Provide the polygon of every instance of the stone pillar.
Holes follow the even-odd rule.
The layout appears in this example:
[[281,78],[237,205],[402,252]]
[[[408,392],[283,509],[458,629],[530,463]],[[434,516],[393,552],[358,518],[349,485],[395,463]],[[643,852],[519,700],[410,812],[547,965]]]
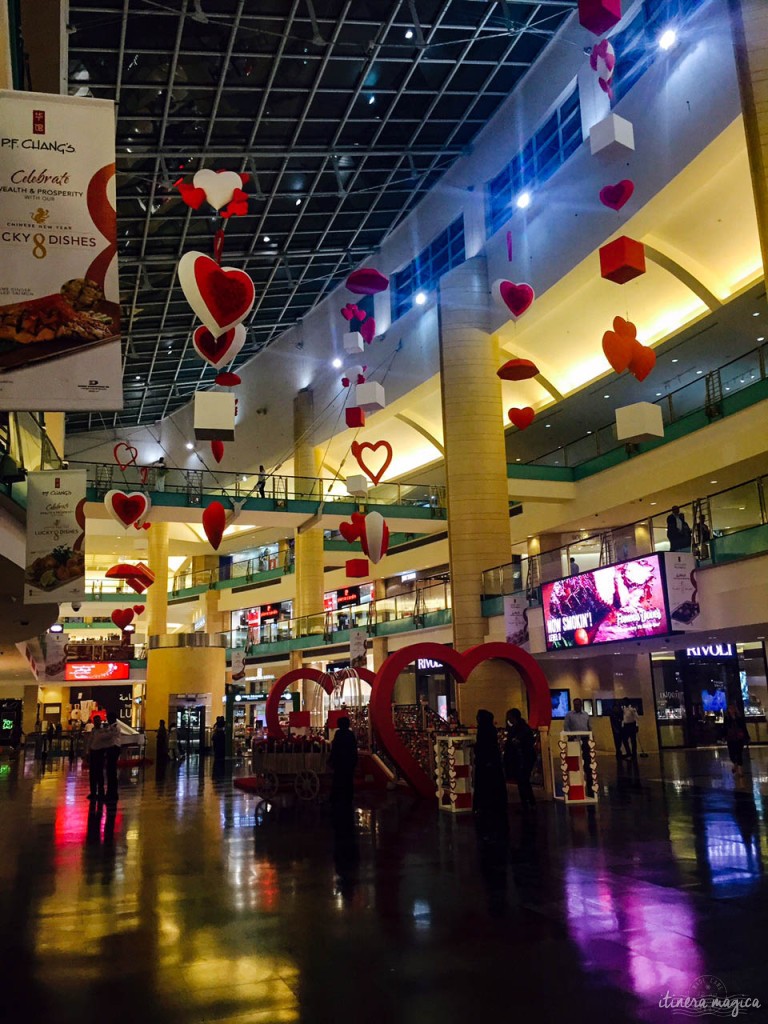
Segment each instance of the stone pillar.
[[376,673],[381,667],[388,654],[388,649],[387,638],[375,636],[372,640],[373,669]]
[[[313,616],[311,623],[302,623],[302,630],[313,633],[323,633],[324,563],[323,529],[318,525],[295,534],[296,601],[294,608],[294,617]],[[317,480],[320,474],[320,456],[314,445],[314,399],[311,389],[304,389],[297,394],[294,400],[294,438],[296,446],[294,457],[294,477],[305,479],[303,483],[297,480],[296,487],[306,494],[310,489],[309,480]],[[319,494],[319,486],[315,493]]]
[[749,160],[763,260],[764,274],[768,277],[768,6],[764,0],[729,0],[733,32],[734,46]]
[[146,590],[147,620],[147,636],[165,635],[167,631],[168,587],[169,580],[168,561],[168,524],[164,522],[155,522],[147,532],[148,550],[148,565],[155,575],[155,582]]
[[217,715],[223,714],[223,700],[226,677],[226,650],[220,647],[162,647],[148,650],[147,663],[147,682],[145,706],[145,728],[150,731],[157,730],[161,718],[168,724],[169,698],[173,694],[198,693],[202,694],[211,693],[211,720],[205,724],[212,725]]
[[[440,284],[439,305],[441,382],[446,471],[454,646],[461,651],[484,641],[488,625],[481,612],[481,572],[510,559],[509,507],[501,384],[496,372],[502,361],[498,340],[488,332],[489,285],[484,257],[476,256],[446,275]],[[506,666],[489,662],[477,668],[468,682],[457,688],[460,717],[465,724],[473,725],[476,711],[482,707],[492,711],[501,726],[508,698]]]

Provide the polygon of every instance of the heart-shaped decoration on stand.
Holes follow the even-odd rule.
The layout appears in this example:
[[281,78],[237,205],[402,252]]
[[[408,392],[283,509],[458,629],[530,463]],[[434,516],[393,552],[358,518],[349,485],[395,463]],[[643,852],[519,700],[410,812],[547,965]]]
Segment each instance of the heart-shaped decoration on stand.
[[237,192],[242,189],[243,181],[240,174],[236,172],[223,170],[218,172],[210,169],[201,169],[194,174],[192,181],[193,188],[202,190],[205,194],[205,198],[209,205],[218,211],[231,202]]
[[216,369],[233,360],[241,350],[245,342],[247,335],[246,327],[241,323],[215,338],[205,325],[198,326],[193,332],[192,338],[193,346],[197,355]]
[[125,442],[118,442],[113,449],[113,455],[114,459],[121,471],[125,471],[128,467],[137,463],[138,454],[138,450],[134,447]]
[[617,373],[621,373],[629,367],[637,345],[637,329],[635,324],[617,315],[613,321],[613,330],[604,332],[602,343],[603,350],[607,360]]
[[251,310],[255,300],[255,290],[251,278],[244,272],[236,268],[219,266],[215,260],[200,252],[191,251],[184,254],[178,264],[178,273],[180,285],[191,308],[213,336],[217,338],[242,322]]
[[617,211],[621,209],[629,200],[633,194],[635,186],[632,180],[625,179],[616,184],[606,186],[600,190],[599,197],[602,204],[611,209]]
[[105,506],[110,515],[122,526],[126,529],[132,525],[145,520],[151,508],[151,500],[141,492],[123,492],[119,490],[111,490],[105,495],[104,502]]
[[[362,470],[375,486],[379,483],[392,461],[393,453],[391,444],[385,439],[374,443],[364,442],[353,442],[350,449],[353,456]],[[378,470],[372,470],[363,457],[363,453],[367,450],[374,454],[380,449],[384,450],[385,456],[384,461]]]
[[207,538],[214,550],[218,549],[222,540],[226,522],[226,512],[222,504],[218,501],[214,501],[205,508],[202,517],[202,525]]
[[520,430],[525,430],[533,422],[535,415],[533,408],[529,407],[518,408],[514,407],[508,410],[508,417],[512,424]]
[[519,319],[531,306],[535,298],[534,289],[527,283],[517,284],[503,279],[495,283],[494,290],[515,320]]
[[111,617],[112,622],[123,632],[133,621],[134,617],[134,610],[129,608],[130,609],[116,609],[112,612]]
[[137,616],[142,614],[145,610],[145,605],[133,605],[133,611]]
[[501,660],[513,666],[521,677],[528,693],[529,705],[529,723],[532,729],[551,725],[551,700],[548,681],[543,671],[533,657],[516,645],[498,642],[482,644],[460,653],[442,644],[427,642],[409,645],[389,655],[377,673],[373,684],[370,701],[370,720],[378,739],[403,776],[422,797],[435,798],[435,784],[404,744],[394,724],[392,713],[392,700],[397,677],[410,665],[416,663],[418,659],[427,658],[451,668],[457,685],[464,683],[479,664],[492,659]]

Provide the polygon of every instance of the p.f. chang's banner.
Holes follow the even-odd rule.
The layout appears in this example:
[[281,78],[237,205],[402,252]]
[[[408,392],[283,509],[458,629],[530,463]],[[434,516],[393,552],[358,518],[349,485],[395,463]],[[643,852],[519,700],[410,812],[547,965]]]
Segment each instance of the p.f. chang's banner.
[[0,90],[0,371],[0,409],[57,410],[118,410],[123,405],[119,332],[120,326],[115,198],[114,104],[110,101]]
[[84,528],[83,512],[86,493],[86,471],[45,471],[29,473],[27,479],[27,549],[25,575],[25,603],[48,603],[52,601],[82,601],[85,595]]

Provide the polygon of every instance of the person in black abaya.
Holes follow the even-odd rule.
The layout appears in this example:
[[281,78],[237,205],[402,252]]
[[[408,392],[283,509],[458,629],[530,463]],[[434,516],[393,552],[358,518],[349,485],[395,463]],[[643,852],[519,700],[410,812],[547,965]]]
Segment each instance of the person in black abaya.
[[346,804],[351,806],[353,799],[353,783],[354,773],[357,763],[357,742],[348,717],[344,716],[338,719],[337,730],[332,742],[329,764],[333,771],[331,798],[338,805]]
[[507,794],[497,730],[494,724],[493,714],[489,711],[482,709],[477,712],[477,731],[474,755],[475,759],[473,810],[480,815],[505,813],[507,805]]
[[517,782],[521,805],[525,808],[535,807],[535,800],[530,779],[536,761],[535,738],[532,730],[523,718],[520,709],[514,708],[507,711],[506,740],[504,754],[505,763],[511,766],[511,773]]

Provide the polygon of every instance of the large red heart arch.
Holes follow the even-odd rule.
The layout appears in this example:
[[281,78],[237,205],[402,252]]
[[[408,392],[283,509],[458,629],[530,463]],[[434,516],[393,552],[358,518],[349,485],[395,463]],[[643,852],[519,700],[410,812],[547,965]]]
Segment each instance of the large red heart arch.
[[528,693],[530,705],[529,725],[533,728],[549,726],[551,722],[551,701],[548,682],[544,672],[532,656],[516,645],[500,642],[480,644],[461,653],[440,643],[426,642],[407,646],[389,655],[376,674],[372,689],[370,704],[371,721],[378,740],[395,763],[403,776],[421,796],[435,798],[435,784],[426,774],[399,737],[392,717],[392,698],[397,678],[406,667],[418,659],[431,659],[449,667],[455,674],[457,683],[463,683],[480,663],[493,659],[502,660],[516,668],[522,678]]
[[[333,685],[329,673],[310,667],[306,667],[289,671],[275,681],[270,691],[266,702],[265,713],[268,737],[272,739],[283,740],[287,738],[279,723],[279,706],[280,700],[288,687],[294,683],[304,680],[310,680],[321,686],[330,696],[333,692]],[[361,679],[373,687],[375,674],[366,668],[357,669]]]

